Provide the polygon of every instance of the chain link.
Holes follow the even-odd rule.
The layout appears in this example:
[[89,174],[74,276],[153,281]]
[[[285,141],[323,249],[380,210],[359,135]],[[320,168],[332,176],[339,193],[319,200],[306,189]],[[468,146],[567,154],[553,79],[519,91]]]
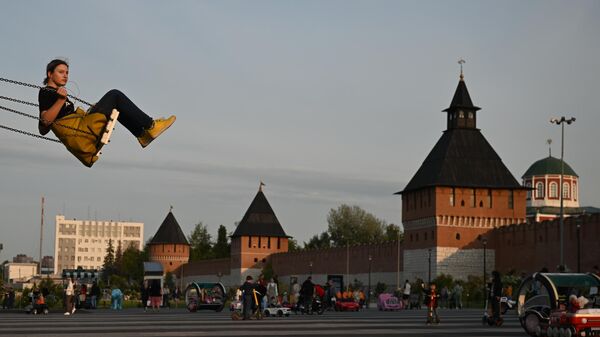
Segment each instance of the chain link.
[[[2,106],[0,106],[0,110],[1,109],[20,115],[40,121],[45,124],[47,121],[39,117],[29,114],[25,113],[9,108]],[[98,136],[94,134],[94,133],[79,129],[66,125],[60,123],[55,121],[50,124],[52,125],[56,125],[63,128],[74,130],[74,131],[90,135],[96,137]]]
[[[36,85],[23,82],[21,82],[0,77],[0,81],[23,86],[40,89],[50,91],[54,91],[53,89],[49,89],[49,88]],[[69,94],[66,96],[82,103],[87,105],[87,106],[91,107],[94,105],[77,97]]]
[[47,137],[32,133],[23,131],[21,130],[5,126],[1,124],[0,123],[0,128],[7,129],[7,130],[26,135],[42,139],[58,143],[62,143],[59,140]]

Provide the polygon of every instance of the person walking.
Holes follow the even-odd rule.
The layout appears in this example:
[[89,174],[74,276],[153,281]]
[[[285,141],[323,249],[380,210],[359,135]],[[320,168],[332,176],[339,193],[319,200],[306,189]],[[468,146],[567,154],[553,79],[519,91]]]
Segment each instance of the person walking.
[[173,299],[175,302],[175,307],[178,308],[178,303],[181,292],[179,287],[176,287],[173,292]]
[[309,276],[302,285],[301,289],[300,290],[301,303],[300,304],[304,306],[305,310],[310,313],[310,310],[314,293],[314,285],[312,281],[312,277],[310,276]]
[[66,310],[64,314],[64,315],[69,316],[67,315],[75,314],[74,313],[76,309],[74,305],[73,304],[73,299],[75,292],[75,281],[73,277],[69,277],[71,278],[68,278],[68,282],[65,291],[65,306]]
[[160,306],[162,298],[162,289],[160,280],[157,279],[153,279],[149,287],[149,292],[150,300],[153,312],[154,311],[160,311]]
[[402,293],[402,298],[404,303],[404,307],[407,308],[409,305],[411,290],[411,285],[408,279],[406,279],[405,282]]
[[266,291],[268,300],[272,303],[272,299],[276,299],[277,302],[278,300],[278,296],[279,296],[277,283],[275,282],[274,278],[271,278],[269,283],[267,285]]
[[148,280],[144,280],[141,286],[140,291],[142,306],[145,312],[146,311],[147,311],[149,296],[149,285]]
[[462,309],[463,305],[462,304],[462,295],[464,290],[460,282],[457,282],[454,287],[453,292],[454,299],[456,307],[456,309]]
[[96,281],[94,281],[91,288],[91,307],[92,309],[96,309],[97,307],[97,300],[99,296],[100,298],[100,289]]
[[248,275],[244,284],[239,288],[242,292],[243,296],[242,297],[243,319],[246,320],[250,319],[252,312],[252,305],[254,301],[254,296],[253,292],[255,287],[252,276]]
[[438,313],[438,303],[440,295],[436,291],[436,285],[433,283],[429,285],[429,289],[424,290],[426,296],[425,301],[428,309],[427,318],[427,324],[439,324],[440,321]]
[[490,293],[490,299],[492,307],[492,319],[497,325],[501,324],[500,311],[500,301],[502,294],[502,289],[503,287],[500,273],[495,270],[492,273],[492,279]]
[[163,300],[163,307],[169,308],[170,310],[170,301],[169,303],[170,295],[170,291],[169,287],[165,284],[163,288],[162,294]]

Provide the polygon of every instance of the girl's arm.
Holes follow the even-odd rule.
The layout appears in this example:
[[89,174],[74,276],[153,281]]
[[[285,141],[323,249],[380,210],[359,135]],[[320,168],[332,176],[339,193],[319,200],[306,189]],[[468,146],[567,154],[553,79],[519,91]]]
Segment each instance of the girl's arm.
[[47,110],[41,112],[42,123],[47,126],[49,126],[55,120],[59,113],[67,98],[67,90],[63,87],[57,88],[58,97],[57,101]]

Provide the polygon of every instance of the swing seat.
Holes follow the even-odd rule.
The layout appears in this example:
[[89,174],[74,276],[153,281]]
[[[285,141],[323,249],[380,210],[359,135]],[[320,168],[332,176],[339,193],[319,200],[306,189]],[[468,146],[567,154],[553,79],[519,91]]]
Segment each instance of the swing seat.
[[98,159],[101,153],[100,149],[109,142],[117,120],[119,113],[116,109],[113,109],[109,118],[102,113],[87,113],[82,109],[78,107],[75,113],[66,116],[56,121],[51,125],[51,129],[57,137],[69,151],[87,167],[91,167]]

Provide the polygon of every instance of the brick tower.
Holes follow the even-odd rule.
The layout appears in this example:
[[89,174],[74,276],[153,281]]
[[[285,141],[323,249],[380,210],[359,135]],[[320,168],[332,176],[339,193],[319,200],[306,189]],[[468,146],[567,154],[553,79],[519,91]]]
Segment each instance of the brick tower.
[[[526,190],[520,185],[476,126],[478,107],[473,105],[461,71],[460,79],[450,106],[443,111],[447,113],[447,128],[416,173],[402,191],[398,192],[402,197],[402,219],[405,232],[404,270],[406,278],[413,279],[417,277],[427,281],[431,270],[431,279],[442,273],[465,279],[469,275],[481,275],[483,267],[483,241],[477,238],[485,238],[487,232],[496,227],[525,222]],[[486,255],[488,273],[494,266],[494,250],[488,245]]]
[[152,239],[148,244],[149,248],[149,260],[161,263],[164,273],[171,272],[183,264],[188,263],[190,251],[190,246],[171,210],[168,214]]
[[262,190],[263,185],[261,181],[259,190],[244,216],[231,237],[231,268],[232,278],[237,278],[239,275],[240,284],[248,274],[256,277],[260,274],[262,269],[269,260],[271,254],[288,251],[288,241],[289,237],[284,231]]

